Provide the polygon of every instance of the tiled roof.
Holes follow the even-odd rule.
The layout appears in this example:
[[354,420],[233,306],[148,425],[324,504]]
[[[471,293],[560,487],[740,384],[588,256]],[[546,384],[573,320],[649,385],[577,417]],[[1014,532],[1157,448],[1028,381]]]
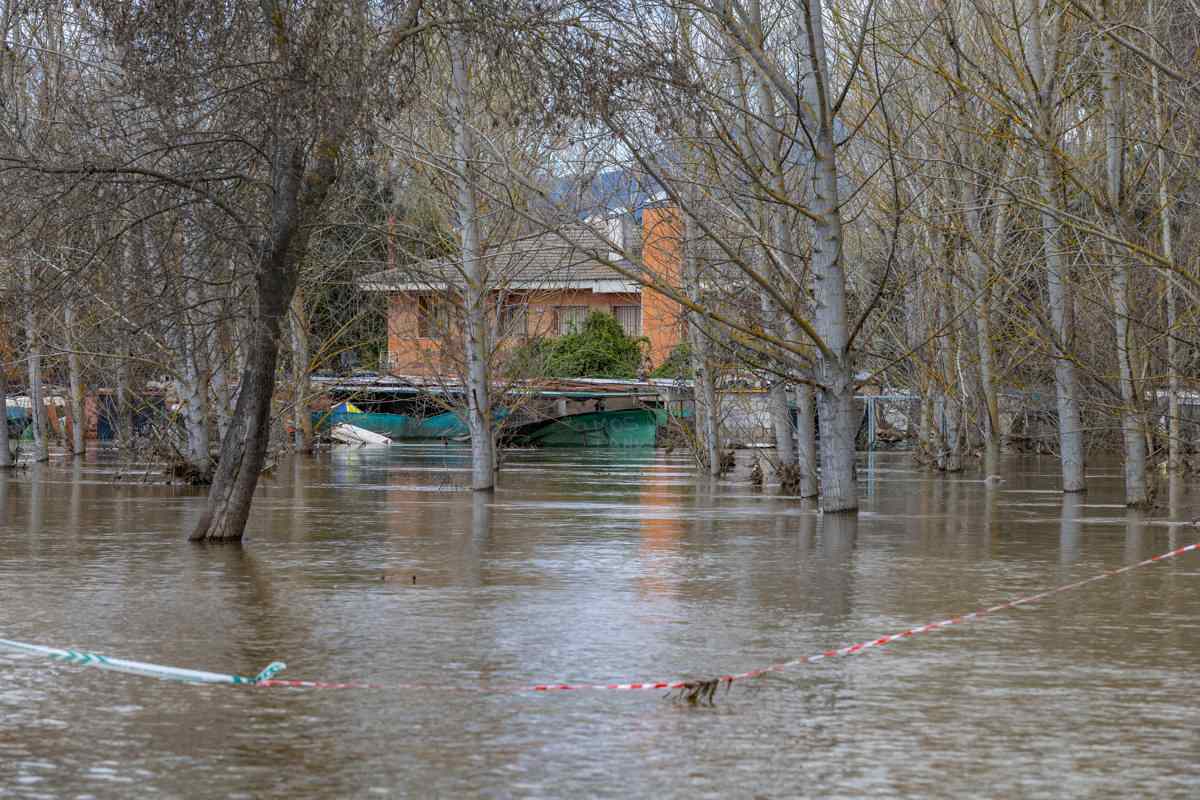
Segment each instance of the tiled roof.
[[[640,291],[639,284],[612,268],[614,264],[629,272],[639,269],[627,260],[617,259],[603,239],[582,223],[570,223],[556,231],[529,236],[498,245],[485,253],[491,285],[497,288],[528,289],[583,288],[604,291]],[[365,276],[358,283],[366,291],[414,291],[443,289],[447,284],[463,286],[461,261],[441,258],[418,262]]]

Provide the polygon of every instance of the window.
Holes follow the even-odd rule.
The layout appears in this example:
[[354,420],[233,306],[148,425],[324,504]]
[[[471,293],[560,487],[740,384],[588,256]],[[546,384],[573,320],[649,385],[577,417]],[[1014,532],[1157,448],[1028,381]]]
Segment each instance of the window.
[[501,337],[512,338],[523,338],[527,336],[528,305],[523,302],[509,302],[501,305],[499,317],[499,333]]
[[436,295],[421,295],[418,299],[418,337],[423,338],[442,338],[449,332],[450,308],[446,298]]
[[642,309],[639,305],[619,305],[612,308],[613,315],[620,324],[626,335],[636,337],[642,335],[642,317],[641,313]]
[[560,306],[555,308],[558,325],[558,335],[566,335],[581,330],[589,312],[588,306],[578,305],[580,306]]

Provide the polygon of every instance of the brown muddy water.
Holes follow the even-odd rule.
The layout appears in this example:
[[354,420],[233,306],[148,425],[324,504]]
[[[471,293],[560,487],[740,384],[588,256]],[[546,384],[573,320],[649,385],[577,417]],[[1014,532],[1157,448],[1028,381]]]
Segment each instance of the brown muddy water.
[[[1010,460],[1001,486],[987,486],[976,472],[947,478],[915,470],[903,454],[863,458],[863,512],[855,519],[821,516],[744,481],[706,484],[683,456],[653,451],[511,452],[495,498],[471,497],[461,449],[399,447],[338,451],[281,465],[261,489],[244,547],[195,547],[182,539],[201,502],[196,492],[122,482],[104,456],[0,479],[0,637],[179,666],[251,675],[275,658],[289,663],[285,677],[474,686],[542,681],[603,681],[716,676],[875,637],[1070,581],[1199,540],[1200,486],[1176,484],[1150,516],[1122,509],[1117,463],[1093,466],[1087,498],[1061,498],[1052,460]],[[0,797],[461,797],[1196,797],[1200,712],[1194,696],[1200,648],[1200,555],[1190,554],[991,618],[735,687],[707,709],[672,702],[659,692],[543,694],[198,687],[56,664],[39,658],[0,652]]]

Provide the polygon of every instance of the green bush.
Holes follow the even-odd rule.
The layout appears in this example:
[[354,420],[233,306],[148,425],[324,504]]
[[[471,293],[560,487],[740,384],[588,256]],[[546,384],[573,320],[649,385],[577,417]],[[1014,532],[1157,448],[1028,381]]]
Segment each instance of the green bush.
[[617,320],[610,313],[592,312],[577,331],[557,338],[537,340],[515,350],[510,356],[509,365],[524,374],[566,378],[637,378],[644,358],[647,339],[627,335]]
[[650,373],[650,378],[673,379],[689,379],[693,377],[690,346],[685,341],[674,347],[666,360]]

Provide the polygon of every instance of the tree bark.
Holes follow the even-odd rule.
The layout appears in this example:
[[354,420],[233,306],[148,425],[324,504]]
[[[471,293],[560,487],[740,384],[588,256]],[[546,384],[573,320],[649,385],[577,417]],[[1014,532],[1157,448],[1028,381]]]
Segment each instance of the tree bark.
[[189,538],[193,541],[241,541],[249,514],[253,495],[264,462],[269,439],[271,411],[283,317],[287,313],[296,284],[298,263],[306,250],[312,223],[336,177],[336,160],[340,141],[325,141],[318,149],[318,162],[310,172],[306,170],[306,143],[282,138],[275,145],[272,161],[273,193],[270,236],[256,267],[256,306],[235,410],[221,447],[218,464],[204,510]]
[[810,0],[803,9],[807,38],[803,48],[808,62],[803,70],[802,91],[809,112],[805,127],[814,132],[811,210],[816,218],[813,224],[812,262],[815,328],[828,350],[819,355],[816,373],[818,382],[817,405],[821,439],[820,453],[821,471],[820,504],[825,512],[856,511],[858,506],[855,464],[858,421],[853,412],[854,375],[849,343],[845,274],[843,260],[843,236],[833,124],[833,113],[823,29],[823,2]]
[[[1146,439],[1131,350],[1131,301],[1129,290],[1131,268],[1128,257],[1123,257],[1110,246],[1105,246],[1108,256],[1114,305],[1114,323],[1122,405],[1121,417],[1124,446],[1126,505],[1143,508],[1149,501],[1146,470],[1147,450]],[[1124,148],[1123,140],[1124,110],[1118,58],[1115,46],[1107,36],[1099,36],[1102,59],[1102,87],[1106,149],[1107,200],[1112,223],[1117,230],[1125,229],[1123,208]],[[1111,3],[1106,0],[1103,6],[1106,22],[1111,21]]]
[[[970,240],[967,256],[975,299],[975,324],[978,365],[984,412],[984,468],[987,475],[997,471],[1002,440],[999,413],[999,395],[995,369],[995,351],[991,323],[991,299],[992,267],[1002,257],[1004,244],[1007,234],[1007,219],[1010,206],[1004,199],[1003,188],[998,186],[992,194],[993,217],[991,235],[986,242],[973,177],[967,175],[964,180],[963,203]],[[1015,161],[1006,148],[1002,159],[1003,163],[998,180],[1006,183],[1011,179]],[[986,247],[986,259],[980,252]]]
[[1062,16],[1047,23],[1039,0],[1029,0],[1031,26],[1028,37],[1029,61],[1037,91],[1036,104],[1038,134],[1041,138],[1036,147],[1039,200],[1043,207],[1040,216],[1052,329],[1050,338],[1054,362],[1063,492],[1085,492],[1083,432],[1075,365],[1068,350],[1072,339],[1069,289],[1067,285],[1067,270],[1061,249],[1058,220],[1054,211],[1058,206],[1055,174],[1054,147],[1060,138],[1053,118],[1057,103],[1057,54]]
[[79,456],[85,453],[86,446],[85,442],[86,424],[84,405],[84,390],[78,355],[75,345],[75,306],[72,298],[67,298],[64,303],[65,338],[67,349],[68,374],[70,398],[69,403],[71,430],[71,450],[74,455]]
[[[110,419],[113,434],[121,450],[131,450],[134,425],[130,380],[131,342],[133,334],[127,322],[123,320],[119,325],[119,329],[122,334],[116,348],[117,360],[115,371],[115,389]],[[142,238],[140,233],[131,233],[125,237],[125,245],[119,249],[118,274],[117,279],[121,290],[128,291],[130,281],[129,277],[134,269],[132,265],[141,249]]]
[[9,433],[7,412],[8,408],[7,391],[7,373],[8,365],[0,358],[0,468],[8,468],[13,466],[13,460]]
[[800,472],[800,497],[806,499],[819,497],[818,465],[816,443],[816,421],[814,415],[814,395],[812,386],[807,383],[798,383],[795,388],[797,411],[797,461]]
[[[719,405],[710,355],[710,328],[702,315],[689,310],[685,312],[693,372],[693,386],[695,433],[700,445],[700,460],[710,476],[720,476],[721,470],[719,425],[720,421]],[[700,299],[699,272],[696,248],[697,236],[691,214],[685,210],[684,215],[681,248],[683,290],[694,303]]]
[[[1168,274],[1165,280],[1166,306],[1168,402],[1168,450],[1167,467],[1170,472],[1179,471],[1183,466],[1182,421],[1180,415],[1180,372],[1178,332],[1178,301],[1174,274]],[[1163,257],[1171,263],[1174,259],[1173,236],[1171,226],[1171,201],[1169,192],[1166,149],[1160,145],[1156,154],[1158,177],[1157,187],[1159,222]],[[1166,134],[1164,103],[1161,92],[1159,68],[1151,64],[1152,98],[1156,141],[1163,142]],[[1147,17],[1152,22],[1155,18],[1155,2],[1147,4]]]
[[303,453],[311,453],[313,449],[313,430],[312,417],[308,409],[309,383],[311,360],[304,301],[301,291],[297,289],[291,305],[290,322],[295,385],[294,434],[294,446],[297,451]]
[[30,422],[34,441],[33,456],[35,462],[43,462],[49,460],[45,409],[43,393],[40,332],[37,322],[35,288],[35,274],[32,264],[27,261],[25,267],[26,311],[26,328],[28,359],[28,371],[30,410]]
[[495,483],[495,437],[491,406],[489,325],[487,315],[487,304],[490,291],[488,268],[482,250],[475,170],[476,151],[471,118],[472,109],[470,80],[467,64],[468,42],[461,30],[455,29],[448,34],[453,86],[452,106],[456,165],[457,199],[464,292],[466,379],[468,414],[472,455],[472,488],[477,491],[493,491]]

